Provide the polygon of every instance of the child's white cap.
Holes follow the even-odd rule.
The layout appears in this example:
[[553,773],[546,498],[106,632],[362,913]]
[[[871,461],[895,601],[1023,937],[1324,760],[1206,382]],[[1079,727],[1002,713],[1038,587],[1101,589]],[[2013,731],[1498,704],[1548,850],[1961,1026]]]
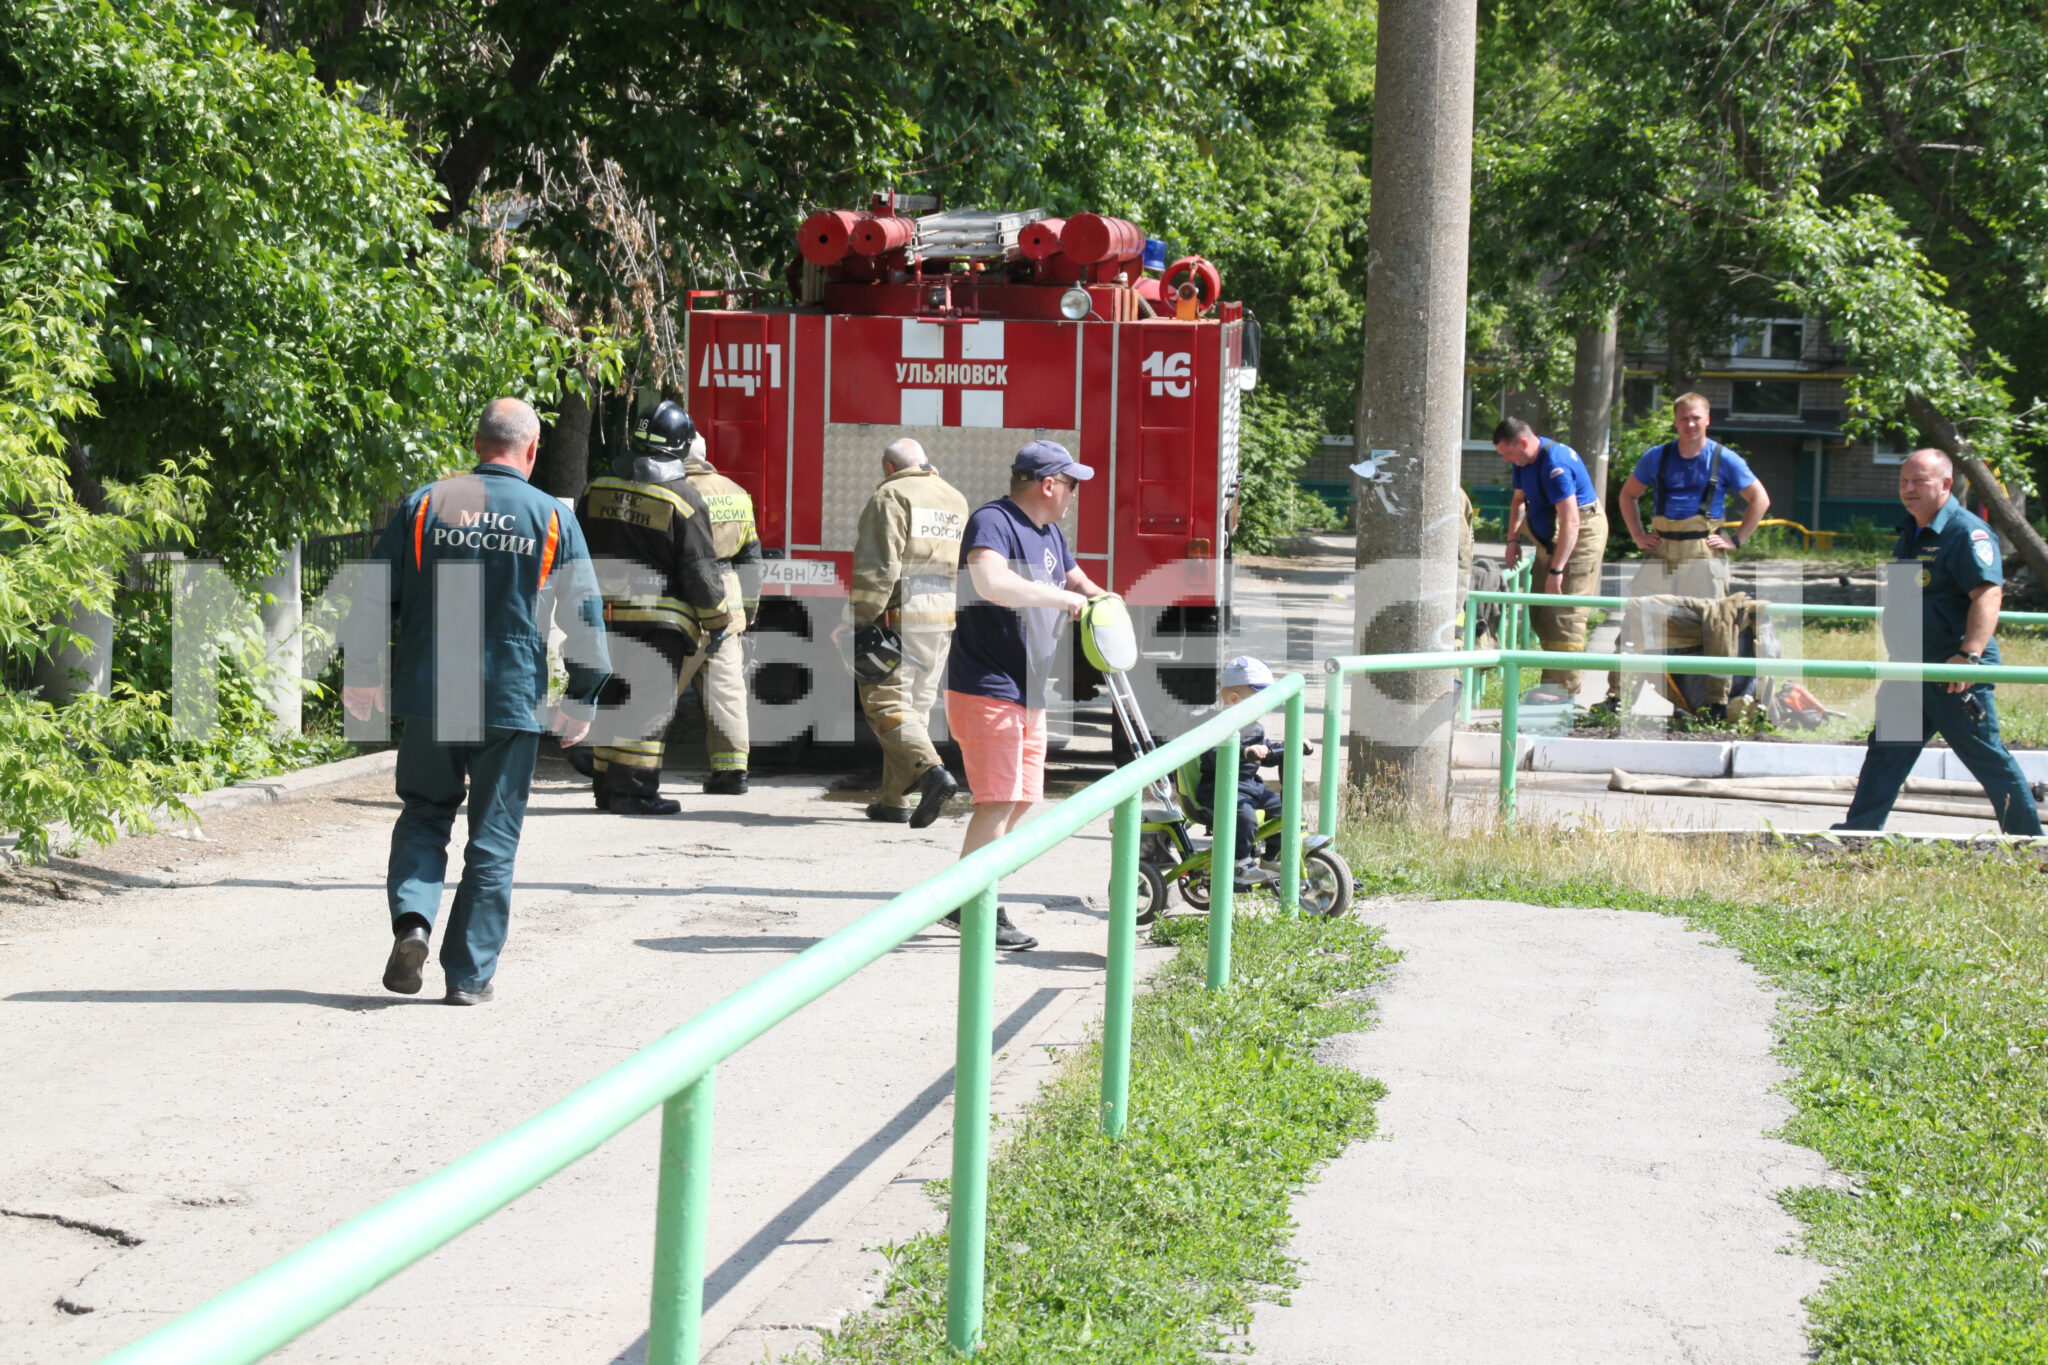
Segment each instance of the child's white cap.
[[1226,662],[1220,673],[1220,687],[1244,686],[1260,690],[1273,684],[1274,677],[1269,667],[1256,657],[1239,655]]

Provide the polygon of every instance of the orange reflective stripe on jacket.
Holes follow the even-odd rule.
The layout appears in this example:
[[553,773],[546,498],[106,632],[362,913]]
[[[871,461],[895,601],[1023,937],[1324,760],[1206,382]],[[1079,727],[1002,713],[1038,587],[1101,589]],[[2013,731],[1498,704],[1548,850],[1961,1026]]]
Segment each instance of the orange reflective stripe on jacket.
[[431,500],[431,493],[423,494],[415,519],[413,530],[413,543],[416,570],[423,570],[423,535]]
[[559,543],[560,533],[559,513],[551,512],[549,524],[541,556],[539,576],[539,586],[544,587],[549,578],[555,561]]

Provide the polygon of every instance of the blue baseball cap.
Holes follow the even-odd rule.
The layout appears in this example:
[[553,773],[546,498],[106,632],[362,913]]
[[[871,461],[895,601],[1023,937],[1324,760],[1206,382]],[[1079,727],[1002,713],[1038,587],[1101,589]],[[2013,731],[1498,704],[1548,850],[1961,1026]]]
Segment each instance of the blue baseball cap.
[[1082,482],[1092,479],[1095,471],[1090,467],[1075,461],[1064,446],[1052,441],[1038,440],[1027,444],[1018,451],[1013,462],[1013,473],[1020,477],[1035,479],[1063,475]]
[[1224,687],[1243,686],[1261,690],[1273,684],[1274,677],[1269,667],[1256,657],[1241,655],[1229,660],[1222,668],[1219,679],[1219,685]]

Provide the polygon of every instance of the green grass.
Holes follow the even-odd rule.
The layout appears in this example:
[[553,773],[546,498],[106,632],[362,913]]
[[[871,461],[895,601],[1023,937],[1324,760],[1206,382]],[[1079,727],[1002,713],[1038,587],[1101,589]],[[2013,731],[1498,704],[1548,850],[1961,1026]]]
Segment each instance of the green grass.
[[[1786,653],[1807,658],[1872,659],[1880,657],[1875,622],[1815,621],[1800,627],[1781,627],[1779,634]],[[2048,687],[2001,685],[1996,693],[2002,737],[2009,746],[2021,748],[2048,747]],[[1849,720],[1832,722],[1825,737],[1840,742],[1845,735],[1857,739],[1873,725],[1875,684],[1848,680],[1808,679],[1802,684],[1829,707],[1847,712]],[[2003,663],[2032,666],[2048,664],[2048,633],[2037,627],[2004,627],[1997,633]]]
[[[1377,1083],[1312,1059],[1317,1042],[1366,1024],[1369,1006],[1350,994],[1378,979],[1392,956],[1371,926],[1246,916],[1234,926],[1234,981],[1223,994],[1203,989],[1207,923],[1197,918],[1164,922],[1156,935],[1178,948],[1136,1002],[1129,1131],[1113,1142],[1098,1132],[1099,1049],[1091,1045],[1071,1058],[1013,1129],[991,1167],[985,1338],[976,1359],[993,1362],[1203,1363],[1249,1321],[1253,1299],[1281,1297],[1297,1280],[1285,1251],[1291,1194],[1317,1167],[1370,1130]],[[954,1361],[945,1339],[946,1241],[939,1231],[890,1249],[891,1275],[882,1302],[825,1337],[821,1359],[842,1365]]]
[[1852,1186],[1789,1191],[1783,1201],[1804,1223],[1810,1252],[1836,1270],[1809,1308],[1818,1359],[1838,1365],[2016,1365],[2048,1361],[2048,914],[2048,877],[2031,857],[1899,845],[1822,857],[1791,850],[1720,847],[1616,833],[1596,838],[1532,829],[1455,838],[1390,820],[1352,823],[1343,843],[1365,894],[1393,892],[1631,908],[1673,914],[1717,935],[1789,994],[1779,1025],[1780,1054],[1796,1073],[1786,1089],[1797,1110],[1783,1135],[1821,1152]]
[[[1801,684],[1829,708],[1845,713],[1812,730],[1786,732],[1789,738],[1811,743],[1862,743],[1874,723],[1876,683],[1842,679],[1804,679]],[[1792,658],[1873,660],[1881,657],[1875,622],[1817,620],[1803,624],[1782,621],[1777,628],[1783,652]],[[2011,748],[2048,748],[2048,687],[2000,685],[1997,696],[2002,738]],[[2038,627],[2007,627],[1998,632],[2003,663],[2015,665],[2048,666],[2048,632]],[[1500,672],[1493,669],[1480,674],[1474,709],[1497,709],[1501,703]],[[1581,711],[1578,724],[1585,733],[1601,730],[1619,733],[1622,723],[1589,721]],[[1524,692],[1538,685],[1535,669],[1524,670]],[[1748,727],[1752,732],[1772,729],[1760,718]],[[1637,718],[1632,726],[1661,726],[1654,720]],[[1725,728],[1696,727],[1723,738]],[[1681,723],[1668,727],[1677,733],[1693,728]]]

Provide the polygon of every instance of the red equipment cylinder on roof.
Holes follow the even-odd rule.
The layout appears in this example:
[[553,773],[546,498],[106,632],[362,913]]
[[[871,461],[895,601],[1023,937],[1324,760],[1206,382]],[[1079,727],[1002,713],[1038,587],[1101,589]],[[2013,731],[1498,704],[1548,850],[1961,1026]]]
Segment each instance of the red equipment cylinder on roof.
[[811,215],[798,230],[799,249],[804,258],[822,267],[836,264],[846,255],[852,244],[852,235],[861,222],[871,215],[847,211],[824,211]]
[[1214,265],[1199,255],[1179,258],[1169,266],[1162,277],[1164,284],[1170,292],[1177,287],[1176,277],[1185,272],[1188,278],[1185,282],[1193,284],[1198,294],[1200,305],[1205,308],[1215,304],[1221,295],[1220,273]]
[[1142,256],[1146,238],[1143,230],[1128,221],[1089,213],[1082,213],[1066,220],[1060,238],[1062,251],[1071,260],[1080,265],[1093,265],[1101,262],[1136,260]]
[[1021,254],[1028,259],[1037,260],[1046,259],[1060,252],[1062,245],[1062,236],[1067,220],[1062,218],[1049,218],[1026,224],[1020,233],[1018,243]]
[[871,216],[854,228],[852,235],[852,249],[862,255],[876,256],[907,247],[916,237],[916,225],[913,219],[897,216]]

